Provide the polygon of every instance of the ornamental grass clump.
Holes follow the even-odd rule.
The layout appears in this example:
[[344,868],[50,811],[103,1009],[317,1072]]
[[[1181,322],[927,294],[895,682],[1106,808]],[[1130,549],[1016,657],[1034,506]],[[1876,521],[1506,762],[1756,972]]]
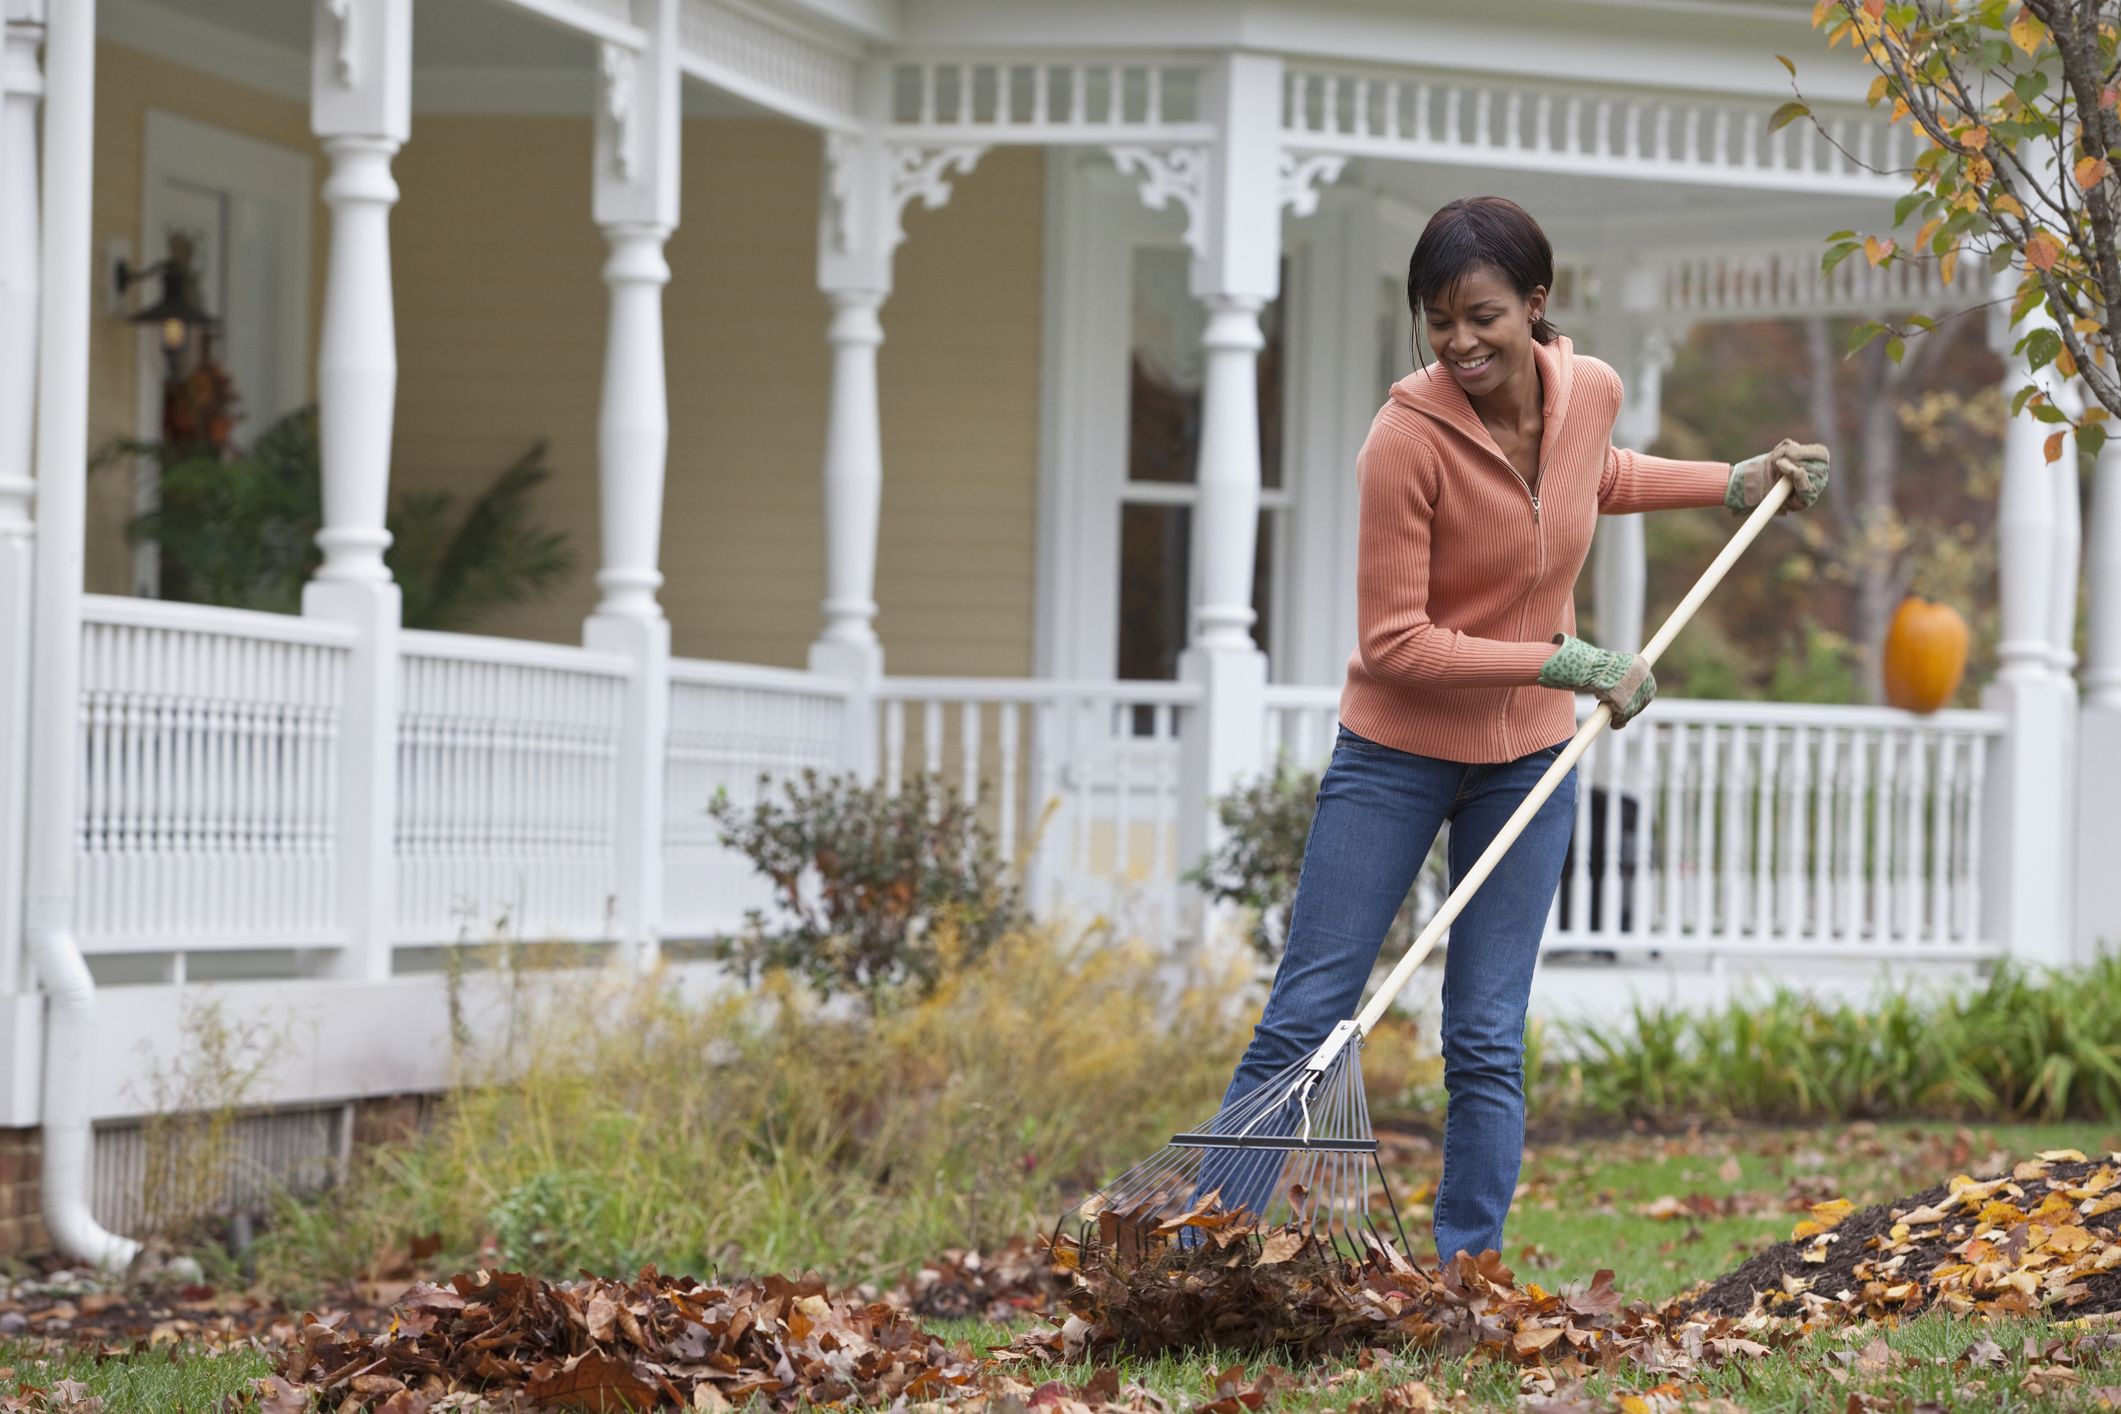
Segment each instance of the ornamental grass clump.
[[900,990],[868,1013],[826,1005],[784,972],[767,973],[756,990],[686,998],[661,977],[608,981],[587,997],[579,973],[521,984],[511,1018],[481,1035],[514,1037],[467,1052],[461,1082],[428,1132],[409,1144],[372,1153],[337,1194],[285,1210],[260,1264],[267,1281],[294,1292],[364,1273],[380,1253],[433,1233],[432,1270],[499,1265],[546,1275],[639,1270],[736,1274],[818,1270],[834,1280],[894,1279],[944,1249],[985,1246],[1046,1226],[1064,1202],[1215,1099],[1245,1032],[1240,978],[1190,962],[1175,982],[1165,960],[1142,946],[1023,928],[997,939],[976,957],[962,958],[947,921],[938,927],[939,969],[925,996]]
[[1597,1116],[1673,1125],[1696,1119],[1775,1121],[1914,1117],[1996,1120],[2108,1119],[2121,1112],[2121,956],[2106,953],[2084,969],[2034,972],[2005,962],[1978,983],[1958,989],[1885,989],[1863,1002],[1824,1001],[1789,987],[1736,1000],[1720,1010],[1695,1011],[1641,1005],[1620,1025],[1564,1021],[1549,1027],[1549,1062],[1527,1068],[1535,1112],[1549,1118]]

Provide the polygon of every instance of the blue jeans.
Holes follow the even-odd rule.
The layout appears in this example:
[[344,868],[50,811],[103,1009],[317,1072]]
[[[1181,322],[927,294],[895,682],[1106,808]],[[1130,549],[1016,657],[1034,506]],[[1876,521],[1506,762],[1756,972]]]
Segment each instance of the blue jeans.
[[[1452,823],[1447,850],[1452,881],[1463,877],[1567,742],[1500,764],[1467,764],[1407,753],[1371,741],[1341,727],[1318,792],[1281,961],[1261,1018],[1225,1095],[1225,1109],[1319,1046],[1335,1024],[1356,1014],[1386,934],[1444,820]],[[1571,770],[1453,923],[1445,959],[1441,1035],[1447,1100],[1443,1171],[1433,1210],[1438,1258],[1502,1248],[1503,1226],[1518,1181],[1524,1132],[1523,1037],[1531,980],[1573,824],[1577,775]],[[1263,1212],[1270,1193],[1235,1193],[1232,1204]]]

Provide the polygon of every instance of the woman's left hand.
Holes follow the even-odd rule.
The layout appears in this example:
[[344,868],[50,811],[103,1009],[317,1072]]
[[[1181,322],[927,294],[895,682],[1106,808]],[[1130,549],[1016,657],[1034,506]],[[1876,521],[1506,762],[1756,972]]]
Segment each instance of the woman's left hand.
[[1791,481],[1791,492],[1783,506],[1783,513],[1808,508],[1819,500],[1826,490],[1830,472],[1830,450],[1823,444],[1802,444],[1791,439],[1783,439],[1769,452],[1734,464],[1723,503],[1736,516],[1743,516],[1759,505],[1778,477]]

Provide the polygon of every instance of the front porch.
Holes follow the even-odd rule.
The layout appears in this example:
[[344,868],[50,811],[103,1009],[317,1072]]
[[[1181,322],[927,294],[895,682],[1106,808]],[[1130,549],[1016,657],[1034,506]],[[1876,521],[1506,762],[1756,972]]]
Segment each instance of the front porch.
[[[1816,236],[1870,218],[1897,190],[1800,127],[1764,133],[1776,99],[1772,50],[1704,32],[1630,58],[1641,35],[1548,35],[1528,78],[1468,21],[1350,15],[1299,35],[1278,9],[1261,21],[1280,45],[1087,6],[1062,41],[1028,36],[1018,14],[698,0],[505,0],[489,13],[574,46],[597,240],[521,232],[470,179],[495,126],[449,130],[464,189],[408,252],[391,223],[414,162],[420,57],[410,0],[316,0],[302,70],[328,211],[314,385],[324,424],[325,559],[294,616],[84,592],[97,557],[84,478],[92,418],[91,174],[113,155],[94,124],[94,4],[10,0],[0,153],[0,885],[0,1127],[95,1123],[95,1152],[124,1142],[149,1064],[181,1045],[184,1005],[203,990],[283,1014],[309,1039],[268,1098],[308,1112],[447,1084],[445,947],[463,940],[580,944],[641,967],[666,948],[735,928],[766,895],[704,811],[803,769],[943,776],[1020,856],[1041,914],[1188,945],[1206,913],[1182,877],[1213,839],[1213,797],[1266,770],[1324,763],[1353,632],[1353,452],[1412,335],[1391,283],[1429,207],[1469,186],[1529,195],[1564,257],[1556,317],[1629,381],[1617,444],[1649,443],[1670,346],[1699,321],[1949,307],[1964,297],[1847,264],[1821,279]],[[1535,1008],[1579,1012],[1781,978],[1860,990],[1881,972],[1945,974],[1999,958],[2066,964],[2121,930],[2121,896],[2079,849],[2113,836],[2116,802],[2080,785],[2121,764],[2121,459],[2106,451],[2092,536],[2027,419],[2007,443],[2001,509],[2002,668],[1981,709],[1918,717],[1885,708],[1668,699],[1585,758],[1573,861],[1553,910]],[[596,601],[559,628],[517,619],[510,638],[403,628],[383,514],[415,417],[431,451],[490,375],[392,283],[415,259],[467,317],[536,329],[501,292],[473,299],[446,243],[551,245],[583,257],[558,312],[592,320],[603,364],[556,338],[535,395],[578,402],[597,477],[567,509],[597,523]],[[903,673],[878,560],[898,462],[950,455],[953,387],[878,372],[896,279],[937,209],[1022,151],[1010,192],[1043,192],[1032,406],[977,429],[1036,447],[1015,520],[978,497],[927,574],[920,633],[945,646],[962,618],[1028,673]],[[759,313],[759,340],[802,326],[817,387],[749,376],[739,343],[693,361],[664,315],[681,191],[701,222],[740,224],[678,148],[731,114],[774,120],[763,142],[813,146],[820,192],[801,218],[823,304]],[[704,504],[689,469],[718,450],[703,394],[669,373],[679,359],[784,412],[777,456],[822,452],[822,531],[802,555],[779,519],[747,535],[742,501]],[[1593,607],[1603,647],[1642,643],[1645,564],[1639,517],[1600,525]],[[1168,359],[1192,427],[1158,477],[1133,460],[1128,367],[1145,349]],[[1821,96],[1840,147],[1891,166],[1904,133],[1876,126],[1844,75]],[[987,604],[982,568],[946,562],[982,537],[989,512],[1025,603]],[[799,578],[815,610],[798,630],[744,605],[740,586]],[[686,656],[692,614],[717,616],[754,662]],[[51,959],[77,954],[89,1011],[47,1012]],[[973,344],[1016,314],[980,322],[978,290],[925,317]],[[2074,664],[2077,568],[2090,554],[2092,660]],[[197,6],[118,0],[112,13],[180,29]],[[1171,553],[1128,561],[1128,524]],[[127,1210],[116,1187],[94,1196],[106,1224]],[[603,307],[575,307],[600,259]],[[669,564],[704,542],[713,569]]]

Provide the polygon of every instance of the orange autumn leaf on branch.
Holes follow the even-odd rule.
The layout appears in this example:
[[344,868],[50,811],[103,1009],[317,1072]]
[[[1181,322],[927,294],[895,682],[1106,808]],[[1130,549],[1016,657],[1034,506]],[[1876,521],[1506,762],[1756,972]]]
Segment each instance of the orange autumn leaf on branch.
[[2062,253],[2062,247],[2059,241],[2047,231],[2039,230],[2027,241],[2024,250],[2025,258],[2034,268],[2044,272],[2053,270]]

